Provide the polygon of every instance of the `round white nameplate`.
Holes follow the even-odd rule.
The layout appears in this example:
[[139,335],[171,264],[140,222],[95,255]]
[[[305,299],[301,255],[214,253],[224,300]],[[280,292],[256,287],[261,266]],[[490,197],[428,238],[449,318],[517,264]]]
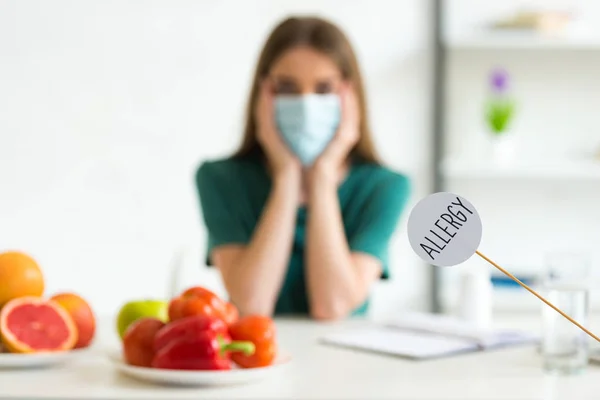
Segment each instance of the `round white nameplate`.
[[446,267],[461,264],[475,254],[480,244],[482,236],[482,225],[480,217],[474,206],[464,198],[455,194],[446,192],[439,192],[428,196],[420,201],[412,210],[408,220],[408,237],[412,248],[421,259],[430,264],[440,267]]

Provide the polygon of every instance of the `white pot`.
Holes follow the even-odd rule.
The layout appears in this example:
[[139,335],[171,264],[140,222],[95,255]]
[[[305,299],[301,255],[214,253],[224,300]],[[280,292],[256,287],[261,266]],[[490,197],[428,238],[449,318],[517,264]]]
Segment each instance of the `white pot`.
[[490,138],[490,155],[492,163],[504,165],[513,162],[516,157],[517,149],[517,141],[514,134],[510,132],[505,132],[501,134],[488,134]]
[[493,286],[491,280],[491,276],[487,268],[484,266],[478,270],[472,270],[464,272],[461,277],[460,288],[460,294],[458,308],[460,317],[465,321],[468,322],[481,329],[487,329],[491,328],[493,316]]

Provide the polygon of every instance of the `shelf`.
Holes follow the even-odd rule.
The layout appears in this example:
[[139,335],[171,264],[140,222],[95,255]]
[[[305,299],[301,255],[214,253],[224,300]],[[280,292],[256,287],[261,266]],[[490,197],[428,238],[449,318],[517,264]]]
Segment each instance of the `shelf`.
[[473,160],[458,157],[454,157],[445,160],[440,164],[441,172],[445,177],[450,178],[482,179],[497,178],[530,179],[579,179],[592,180],[596,179],[600,180],[600,161],[584,159],[585,160],[556,160],[551,158],[547,160],[543,161],[520,162],[508,165],[495,164],[488,162]]
[[491,49],[518,50],[522,49],[531,50],[539,49],[560,50],[600,50],[600,37],[586,35],[555,37],[526,32],[501,32],[479,31],[468,34],[451,36],[446,39],[446,44],[450,49],[471,50],[493,50]]
[[[493,297],[494,309],[497,311],[535,311],[540,312],[545,305],[536,297],[524,289],[506,290],[508,289],[495,289]],[[600,310],[600,299],[597,292],[590,292],[590,307],[593,312]],[[540,292],[543,296],[546,293]]]
[[[539,299],[529,292],[521,288],[495,288],[493,292],[493,305],[494,311],[501,312],[514,312],[529,311],[539,312],[545,306]],[[444,310],[448,312],[456,312],[458,309],[458,287],[450,283],[448,288],[447,286],[441,297]],[[590,292],[590,308],[592,312],[600,311],[600,293],[596,290]],[[543,290],[540,294],[544,295]]]

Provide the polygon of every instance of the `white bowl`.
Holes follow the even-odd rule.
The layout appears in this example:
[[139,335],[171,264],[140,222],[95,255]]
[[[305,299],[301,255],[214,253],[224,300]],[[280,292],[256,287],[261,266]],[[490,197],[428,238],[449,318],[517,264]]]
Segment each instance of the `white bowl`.
[[44,368],[59,365],[73,360],[89,353],[89,349],[84,349],[56,352],[45,352],[24,354],[8,353],[0,353],[0,369],[13,369],[36,368]]
[[177,370],[173,370],[139,367],[126,364],[123,359],[122,354],[118,351],[110,351],[109,357],[116,369],[125,375],[135,379],[147,382],[164,385],[195,386],[214,386],[235,385],[247,383],[254,383],[269,378],[282,370],[288,365],[291,360],[290,356],[280,356],[273,365],[259,368],[235,368],[231,370],[203,371]]

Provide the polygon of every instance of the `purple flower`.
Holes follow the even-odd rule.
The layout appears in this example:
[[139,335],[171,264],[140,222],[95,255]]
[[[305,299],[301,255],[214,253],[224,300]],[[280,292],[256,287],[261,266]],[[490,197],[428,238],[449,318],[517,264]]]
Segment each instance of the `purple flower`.
[[509,76],[507,71],[503,69],[497,68],[492,71],[490,78],[490,83],[493,91],[497,93],[503,93],[507,90],[508,86]]

